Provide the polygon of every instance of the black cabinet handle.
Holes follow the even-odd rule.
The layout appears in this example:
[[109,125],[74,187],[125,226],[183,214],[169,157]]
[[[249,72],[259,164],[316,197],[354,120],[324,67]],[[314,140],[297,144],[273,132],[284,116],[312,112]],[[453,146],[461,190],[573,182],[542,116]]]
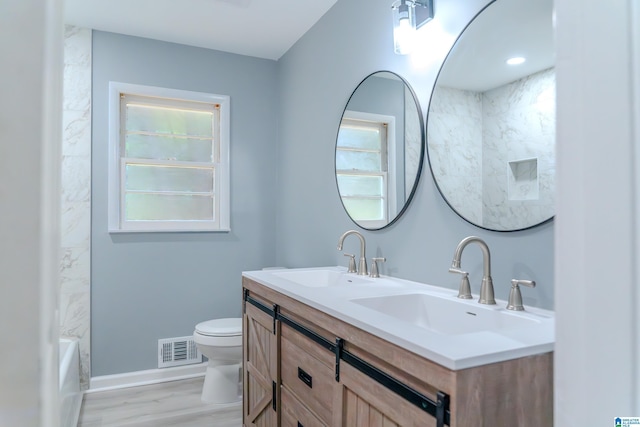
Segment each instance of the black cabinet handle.
[[307,373],[299,367],[298,368],[298,378],[309,387],[312,388],[312,376]]
[[275,411],[277,411],[277,389],[277,385],[275,381],[272,381],[272,409]]

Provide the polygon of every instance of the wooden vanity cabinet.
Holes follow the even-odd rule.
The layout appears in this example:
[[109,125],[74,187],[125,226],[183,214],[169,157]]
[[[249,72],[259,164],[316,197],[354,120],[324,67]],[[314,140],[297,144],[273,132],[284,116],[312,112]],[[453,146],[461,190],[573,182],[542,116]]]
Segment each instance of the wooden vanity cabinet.
[[[342,350],[351,357],[361,361],[395,381],[434,402],[438,401],[438,392],[449,398],[450,427],[544,427],[553,426],[552,353],[548,353],[456,371],[450,370],[247,278],[242,277],[245,295],[243,363],[244,377],[244,426],[334,427],[405,426],[437,427],[436,418],[375,379],[344,359],[337,364],[335,354],[326,347],[339,337],[343,344]],[[319,343],[297,330],[295,324],[321,338]],[[274,316],[246,301],[247,295],[261,306],[279,314]],[[338,364],[339,382],[335,379]]]

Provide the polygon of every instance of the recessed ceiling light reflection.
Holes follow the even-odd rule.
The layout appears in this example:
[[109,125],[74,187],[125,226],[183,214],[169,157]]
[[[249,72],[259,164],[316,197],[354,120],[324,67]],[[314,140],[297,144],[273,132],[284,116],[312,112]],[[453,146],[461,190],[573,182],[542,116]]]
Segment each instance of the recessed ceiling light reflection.
[[525,62],[526,60],[526,58],[522,57],[513,57],[508,59],[507,58],[506,63],[509,65],[519,65]]

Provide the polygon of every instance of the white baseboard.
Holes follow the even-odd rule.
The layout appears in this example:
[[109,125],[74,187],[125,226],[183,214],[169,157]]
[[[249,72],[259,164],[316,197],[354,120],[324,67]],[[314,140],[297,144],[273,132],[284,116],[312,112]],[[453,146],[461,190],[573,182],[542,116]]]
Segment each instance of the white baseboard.
[[155,369],[118,374],[93,377],[90,380],[90,388],[84,393],[90,393],[139,386],[179,380],[193,378],[205,375],[207,362],[197,364],[175,367],[159,369]]

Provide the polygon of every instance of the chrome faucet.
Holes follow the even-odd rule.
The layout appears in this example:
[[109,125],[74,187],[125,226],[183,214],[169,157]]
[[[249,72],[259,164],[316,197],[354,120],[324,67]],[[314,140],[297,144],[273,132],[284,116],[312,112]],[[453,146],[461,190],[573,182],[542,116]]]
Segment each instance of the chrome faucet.
[[463,239],[458,245],[455,251],[451,267],[449,271],[453,273],[462,274],[463,276],[458,297],[465,299],[471,298],[470,289],[468,279],[468,273],[460,269],[461,256],[464,249],[470,243],[474,242],[480,245],[483,255],[483,275],[480,293],[479,303],[484,304],[496,304],[494,297],[494,290],[491,275],[491,259],[489,249],[487,245],[481,238],[474,236],[470,236]]
[[349,230],[340,236],[338,243],[337,249],[341,251],[343,247],[343,243],[345,238],[349,235],[354,234],[360,239],[360,252],[359,267],[357,273],[359,275],[368,275],[368,271],[366,259],[365,239],[363,235],[359,232],[355,230]]

